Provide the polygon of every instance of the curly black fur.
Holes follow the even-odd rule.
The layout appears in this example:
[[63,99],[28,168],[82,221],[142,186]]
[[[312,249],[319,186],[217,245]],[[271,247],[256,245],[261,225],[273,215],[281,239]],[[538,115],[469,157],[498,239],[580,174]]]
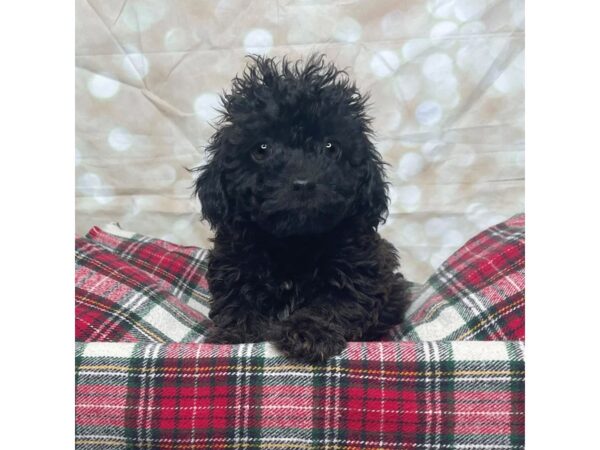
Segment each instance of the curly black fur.
[[406,284],[398,269],[398,256],[392,245],[379,236],[377,228],[387,215],[387,185],[384,179],[384,164],[370,139],[372,132],[366,110],[366,97],[361,95],[346,73],[325,62],[323,56],[312,56],[304,63],[254,56],[244,73],[235,78],[230,92],[222,95],[222,117],[208,146],[209,162],[198,169],[195,191],[201,203],[203,216],[215,231],[214,248],[210,253],[207,277],[213,298],[210,316],[215,325],[207,338],[207,342],[224,343],[256,342],[270,340],[287,355],[304,361],[321,361],[342,351],[348,340],[377,340],[401,321],[407,306]]

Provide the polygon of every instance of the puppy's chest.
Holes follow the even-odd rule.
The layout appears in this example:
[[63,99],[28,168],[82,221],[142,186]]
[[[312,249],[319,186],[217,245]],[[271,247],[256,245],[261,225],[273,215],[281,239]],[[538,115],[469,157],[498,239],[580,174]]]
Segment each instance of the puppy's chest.
[[316,267],[308,273],[307,271],[288,272],[290,271],[275,271],[270,281],[271,301],[268,307],[268,314],[280,320],[286,319],[292,312],[306,304],[310,298],[315,295],[311,292],[314,286],[318,285],[318,270]]
[[291,279],[287,279],[280,282],[278,292],[278,301],[273,306],[271,314],[280,320],[285,320],[294,311],[304,303],[304,297],[300,295],[299,284]]
[[284,252],[271,253],[263,262],[264,275],[263,281],[270,294],[267,303],[263,305],[265,314],[283,321],[296,310],[311,302],[317,301],[318,295],[328,289],[330,280],[337,271],[335,254],[322,247],[308,246],[304,248],[294,248]]
[[304,304],[311,295],[311,287],[318,284],[318,268],[312,266],[310,271],[307,266],[303,269],[290,270],[283,267],[276,268],[272,273],[272,277],[271,281],[273,289],[273,295],[278,311],[278,316],[286,316],[293,311]]

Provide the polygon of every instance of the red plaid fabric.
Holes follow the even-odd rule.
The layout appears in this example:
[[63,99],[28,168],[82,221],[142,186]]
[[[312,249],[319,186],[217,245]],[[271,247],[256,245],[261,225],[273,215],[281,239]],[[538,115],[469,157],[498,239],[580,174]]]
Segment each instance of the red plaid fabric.
[[521,214],[488,229],[471,239],[451,256],[430,278],[413,301],[406,323],[394,333],[395,338],[407,340],[524,340],[525,288],[525,217]]
[[300,364],[280,356],[270,344],[216,345],[202,343],[209,301],[204,275],[204,250],[184,247],[114,229],[105,231],[95,228],[76,242],[76,447],[83,449],[113,448],[186,449],[519,449],[524,447],[524,384],[522,278],[523,216],[518,216],[481,234],[452,256],[420,290],[407,323],[392,336],[395,341],[350,343],[343,354],[317,366]]
[[205,251],[194,247],[183,247],[138,235],[126,237],[108,233],[96,227],[84,238],[76,239],[76,341],[125,342],[146,341],[163,343],[168,342],[200,342],[209,324],[207,317],[209,293],[205,276]]

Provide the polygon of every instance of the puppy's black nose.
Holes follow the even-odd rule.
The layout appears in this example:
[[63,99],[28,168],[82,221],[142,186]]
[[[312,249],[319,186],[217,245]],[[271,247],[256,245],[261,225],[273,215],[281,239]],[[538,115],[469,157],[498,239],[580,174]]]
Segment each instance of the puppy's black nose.
[[297,191],[301,190],[305,191],[314,190],[316,186],[316,185],[313,181],[309,181],[305,179],[298,179],[293,181],[293,189]]

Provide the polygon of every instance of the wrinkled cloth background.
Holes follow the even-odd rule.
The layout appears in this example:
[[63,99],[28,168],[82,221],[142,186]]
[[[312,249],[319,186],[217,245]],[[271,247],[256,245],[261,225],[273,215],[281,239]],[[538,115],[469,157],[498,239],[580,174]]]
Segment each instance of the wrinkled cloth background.
[[362,90],[370,92],[378,148],[389,165],[391,214],[380,232],[398,247],[406,277],[421,283],[455,250],[475,233],[524,210],[524,6],[521,0],[356,1],[130,0],[77,0],[76,5],[76,232],[83,235],[92,226],[118,221],[123,228],[185,245],[209,246],[210,228],[200,221],[199,203],[191,196],[192,175],[185,170],[204,162],[203,148],[212,133],[219,93],[228,87],[231,78],[245,67],[247,53],[297,57],[320,51],[349,72]]

